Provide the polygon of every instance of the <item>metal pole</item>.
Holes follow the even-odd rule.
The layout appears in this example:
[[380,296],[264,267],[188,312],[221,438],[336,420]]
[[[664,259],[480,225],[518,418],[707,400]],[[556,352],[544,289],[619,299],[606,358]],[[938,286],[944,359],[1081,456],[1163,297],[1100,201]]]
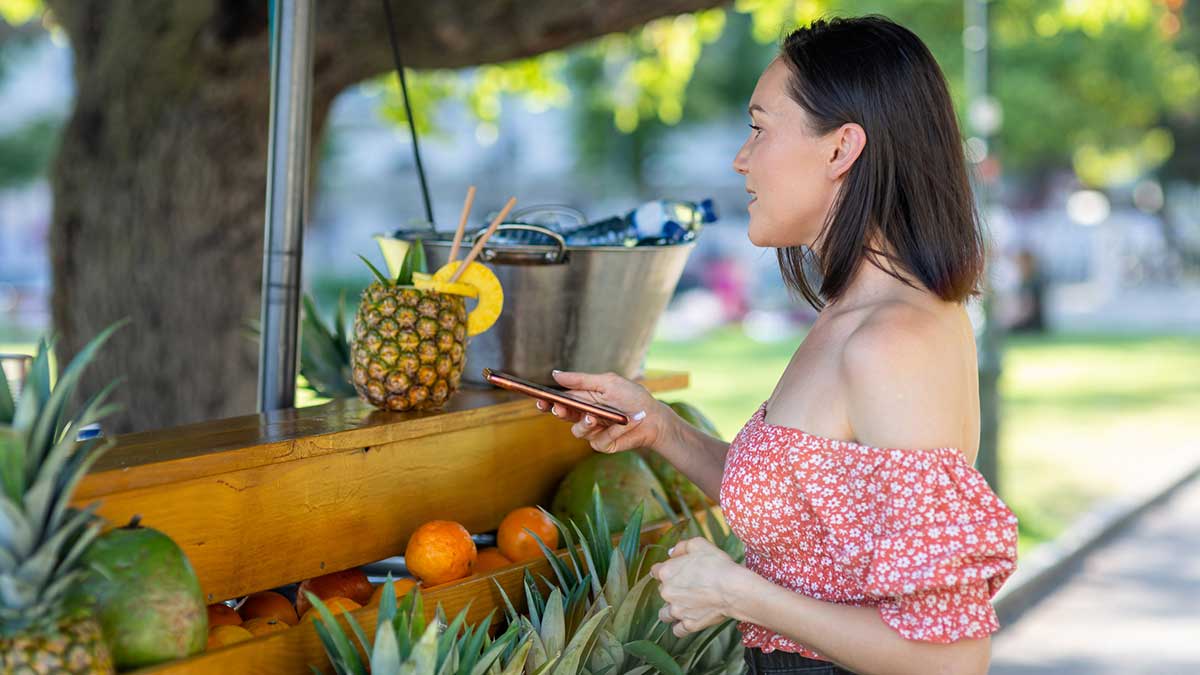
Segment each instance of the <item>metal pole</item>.
[[312,49],[314,37],[314,0],[273,0],[271,10],[271,96],[264,247],[258,406],[260,412],[294,406],[298,350],[299,296],[303,233],[307,216],[312,74]]
[[[992,153],[990,136],[996,129],[998,110],[995,103],[988,95],[989,5],[987,0],[965,0],[963,41],[969,141],[975,168],[979,169]],[[1000,395],[999,383],[1002,367],[1002,331],[994,311],[994,296],[990,281],[985,280],[983,301],[984,325],[977,339],[978,368],[981,414],[980,447],[977,456],[977,467],[994,491],[1000,493],[999,460]],[[982,179],[974,181],[977,207],[986,224],[990,200],[987,181],[976,170],[975,175]],[[989,259],[993,252],[988,250]]]

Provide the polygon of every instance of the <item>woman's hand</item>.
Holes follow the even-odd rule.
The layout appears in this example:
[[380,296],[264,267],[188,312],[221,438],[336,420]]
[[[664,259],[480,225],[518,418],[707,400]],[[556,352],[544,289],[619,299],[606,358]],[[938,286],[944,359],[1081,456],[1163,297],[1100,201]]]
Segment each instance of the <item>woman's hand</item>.
[[595,451],[607,453],[615,453],[641,447],[654,448],[666,434],[666,430],[677,415],[667,406],[656,400],[643,386],[612,373],[601,374],[555,371],[554,376],[557,382],[568,389],[567,394],[580,400],[605,405],[622,411],[631,418],[628,425],[610,424],[562,406],[551,406],[548,401],[538,400],[536,404],[539,410],[551,412],[561,419],[573,423],[572,432],[576,437],[586,439]]
[[669,560],[652,566],[650,574],[660,582],[660,595],[667,604],[660,610],[659,619],[665,623],[674,623],[672,630],[678,638],[719,623],[731,615],[731,600],[726,590],[728,581],[736,576],[741,567],[723,551],[704,538],[694,538],[680,542],[671,549]]

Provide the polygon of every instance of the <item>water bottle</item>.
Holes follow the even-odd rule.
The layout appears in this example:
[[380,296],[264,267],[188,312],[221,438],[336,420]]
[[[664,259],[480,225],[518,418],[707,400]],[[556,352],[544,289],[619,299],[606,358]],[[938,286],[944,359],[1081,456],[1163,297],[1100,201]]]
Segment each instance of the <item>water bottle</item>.
[[714,222],[716,218],[711,199],[706,199],[698,204],[692,202],[659,199],[645,203],[621,216],[615,216],[564,232],[567,244],[574,246],[637,246],[674,244],[692,240],[697,236],[703,224]]

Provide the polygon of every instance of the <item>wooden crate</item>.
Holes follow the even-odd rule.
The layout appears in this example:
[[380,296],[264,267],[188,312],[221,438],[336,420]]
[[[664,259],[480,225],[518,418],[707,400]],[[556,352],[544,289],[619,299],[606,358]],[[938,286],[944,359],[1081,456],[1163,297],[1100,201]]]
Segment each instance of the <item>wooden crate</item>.
[[[100,500],[99,514],[120,525],[139,513],[144,524],[167,533],[184,549],[195,569],[210,603],[399,555],[416,526],[431,519],[455,519],[473,532],[494,531],[505,514],[517,506],[549,502],[557,483],[573,465],[591,453],[590,446],[570,434],[569,425],[537,411],[529,398],[502,390],[467,389],[457,394],[445,410],[431,413],[383,413],[355,400],[342,400],[318,407],[261,414],[124,436],[80,484],[75,499],[77,506]],[[313,627],[302,626],[146,671],[178,673],[309,673],[308,665],[326,663]],[[502,604],[493,577],[517,600],[525,566],[547,566],[540,560],[442,586],[426,593],[430,609],[440,602],[451,616],[471,600],[471,619],[477,620]],[[650,372],[641,382],[654,393],[687,388],[688,378],[684,373]],[[354,613],[363,626],[374,626],[375,609],[368,607]]]

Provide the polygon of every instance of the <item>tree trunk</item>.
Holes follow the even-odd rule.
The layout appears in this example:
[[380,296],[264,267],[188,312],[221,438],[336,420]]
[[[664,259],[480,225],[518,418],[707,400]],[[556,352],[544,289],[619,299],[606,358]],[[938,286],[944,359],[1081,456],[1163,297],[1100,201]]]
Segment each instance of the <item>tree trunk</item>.
[[[126,409],[107,423],[109,433],[140,430],[253,412],[256,398],[257,348],[244,334],[245,321],[259,317],[269,108],[269,41],[267,3],[232,0],[145,1],[141,0],[46,0],[74,47],[77,96],[51,173],[55,204],[51,236],[53,286],[52,309],[60,362],[65,362],[106,325],[125,317],[132,319],[91,368],[83,386],[91,391],[118,377],[126,379],[117,396]],[[453,67],[529,56],[610,32],[629,29],[655,17],[721,4],[712,0],[634,0],[530,2],[457,0],[433,2],[394,1],[405,58],[414,67]],[[318,2],[312,117],[315,145],[335,95],[347,87],[392,67],[380,3],[370,0]]]

